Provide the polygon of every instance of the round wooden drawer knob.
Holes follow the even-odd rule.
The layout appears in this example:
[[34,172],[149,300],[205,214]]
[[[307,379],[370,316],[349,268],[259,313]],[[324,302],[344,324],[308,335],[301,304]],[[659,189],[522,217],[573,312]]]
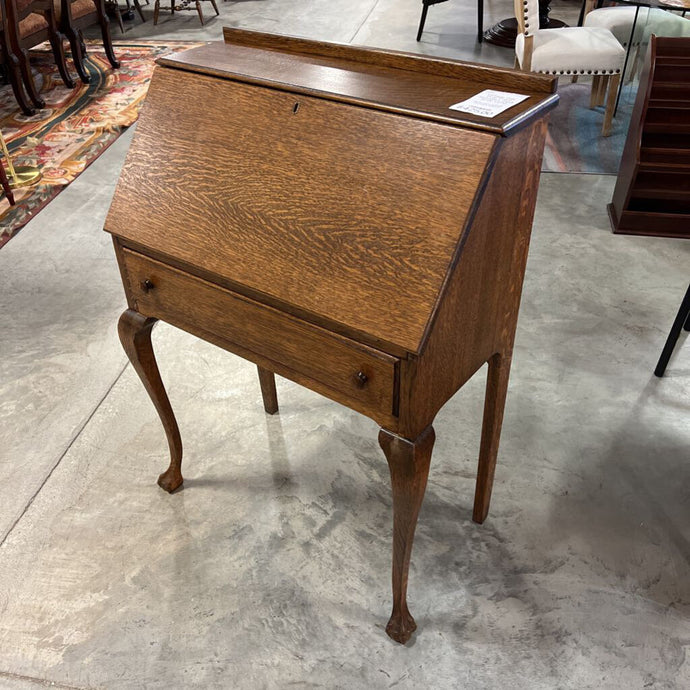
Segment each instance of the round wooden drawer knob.
[[366,383],[367,383],[368,379],[367,375],[363,373],[365,372],[360,371],[355,375],[355,382],[358,388],[363,388]]

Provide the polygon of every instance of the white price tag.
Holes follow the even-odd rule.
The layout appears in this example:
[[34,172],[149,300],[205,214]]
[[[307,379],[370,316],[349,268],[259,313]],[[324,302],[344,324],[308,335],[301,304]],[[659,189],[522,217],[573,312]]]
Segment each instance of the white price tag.
[[491,90],[485,90],[466,100],[450,106],[450,109],[482,116],[488,118],[492,118],[504,111],[527,99],[528,95]]

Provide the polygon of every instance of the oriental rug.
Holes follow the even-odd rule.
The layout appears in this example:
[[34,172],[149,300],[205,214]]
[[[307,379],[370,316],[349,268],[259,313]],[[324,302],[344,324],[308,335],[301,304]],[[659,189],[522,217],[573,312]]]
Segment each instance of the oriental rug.
[[590,89],[590,82],[560,83],[558,91],[560,99],[558,106],[551,112],[546,140],[542,170],[546,172],[617,174],[627,134],[638,83],[634,83],[624,87],[616,116],[613,121],[612,134],[608,137],[602,137],[601,132],[604,115],[604,107],[589,109]]
[[[7,243],[26,223],[109,147],[137,118],[145,97],[156,59],[164,54],[194,47],[201,43],[149,41],[134,44],[116,43],[114,47],[121,66],[117,71],[112,69],[100,44],[87,42],[88,57],[85,66],[92,81],[87,85],[79,81],[74,89],[67,89],[60,79],[49,48],[42,46],[31,52],[31,61],[37,86],[47,106],[30,117],[24,116],[18,108],[9,85],[0,87],[0,125],[15,165],[35,165],[42,170],[42,179],[38,185],[14,190],[16,205],[11,207],[5,197],[0,198],[0,247]],[[69,70],[76,76],[72,64],[68,59]]]

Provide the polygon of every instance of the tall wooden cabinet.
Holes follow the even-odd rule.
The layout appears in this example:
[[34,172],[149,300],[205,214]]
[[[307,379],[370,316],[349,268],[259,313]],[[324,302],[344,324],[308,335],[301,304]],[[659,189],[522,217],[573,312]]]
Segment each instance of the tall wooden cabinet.
[[607,208],[614,233],[672,237],[690,238],[690,38],[652,37],[641,79],[612,201]]
[[[490,363],[473,519],[482,523],[488,510],[546,128],[546,114],[557,102],[555,78],[413,55],[226,29],[224,41],[159,60],[105,226],[113,236],[128,304],[118,326],[122,343],[159,413],[169,440],[171,463],[158,482],[172,492],[182,484],[180,434],[158,371],[149,336],[159,318],[257,363],[266,412],[276,413],[275,372],[374,419],[380,426],[379,442],[389,463],[393,493],[393,611],[386,632],[397,641],[406,643],[416,626],[406,604],[407,576],[415,527],[426,484],[434,438],[433,419],[440,408],[485,362]],[[449,106],[487,89],[525,94],[525,100],[492,119],[451,110]]]

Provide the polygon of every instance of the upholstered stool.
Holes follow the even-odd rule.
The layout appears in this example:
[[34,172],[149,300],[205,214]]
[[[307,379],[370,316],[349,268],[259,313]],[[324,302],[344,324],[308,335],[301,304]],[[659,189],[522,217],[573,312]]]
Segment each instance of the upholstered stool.
[[690,20],[663,9],[640,7],[636,22],[635,15],[637,8],[630,6],[616,6],[590,10],[585,16],[583,27],[591,27],[604,28],[610,30],[622,45],[627,46],[630,40],[633,23],[637,24],[631,45],[637,45],[646,41],[651,33],[661,36],[690,36]]

